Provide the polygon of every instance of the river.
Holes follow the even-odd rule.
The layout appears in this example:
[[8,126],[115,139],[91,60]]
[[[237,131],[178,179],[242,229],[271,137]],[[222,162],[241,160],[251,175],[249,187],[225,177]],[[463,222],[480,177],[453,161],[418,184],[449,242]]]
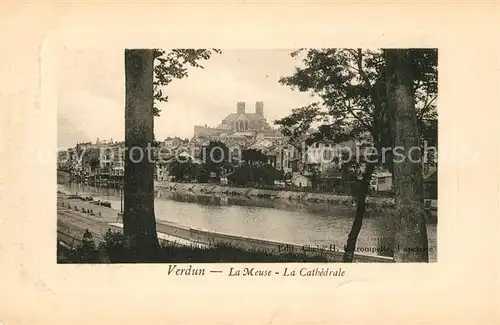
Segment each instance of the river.
[[[155,204],[155,214],[158,222],[169,221],[196,228],[236,235],[284,242],[302,245],[311,245],[325,247],[335,246],[342,249],[352,224],[355,211],[351,208],[319,203],[298,203],[255,198],[249,199],[207,196],[190,194],[181,194],[163,189],[159,189],[156,193]],[[383,218],[370,216],[364,220],[357,244],[358,251],[365,253],[383,244],[383,239],[386,235]],[[96,199],[109,201],[114,209],[121,210],[120,189],[100,188],[78,184],[58,184],[58,190],[92,196]],[[428,225],[429,247],[433,249],[430,253],[430,261],[436,261],[436,225]]]

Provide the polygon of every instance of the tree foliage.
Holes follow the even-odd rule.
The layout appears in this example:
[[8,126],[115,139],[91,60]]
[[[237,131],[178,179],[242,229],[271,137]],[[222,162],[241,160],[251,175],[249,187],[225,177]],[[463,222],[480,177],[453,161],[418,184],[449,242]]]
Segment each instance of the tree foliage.
[[[158,116],[160,112],[157,103],[168,101],[168,96],[162,92],[174,79],[181,79],[187,77],[189,67],[201,67],[200,61],[209,59],[212,53],[219,50],[191,49],[174,49],[167,52],[161,49],[149,50],[127,50],[125,52],[125,90],[126,100],[125,135],[127,147],[137,147],[146,150],[146,143],[156,148],[160,146],[154,137],[154,116]],[[124,214],[123,219],[124,233],[130,246],[144,258],[151,255],[159,248],[154,211],[154,164],[143,158],[139,162],[133,161],[128,154],[125,163],[124,188]],[[189,173],[193,172],[189,168]]]
[[201,154],[201,158],[204,166],[206,170],[210,173],[216,173],[216,175],[220,175],[222,168],[232,162],[231,161],[230,152],[228,147],[224,143],[220,141],[210,141],[208,145],[202,147]]
[[[290,115],[275,122],[281,127],[286,136],[296,138],[302,135],[315,124],[319,125],[316,132],[312,134],[313,141],[328,139],[336,141],[337,143],[352,139],[363,139],[367,134],[371,143],[377,147],[391,145],[391,136],[387,132],[390,128],[387,113],[387,102],[385,84],[385,60],[380,50],[345,49],[304,49],[291,53],[292,57],[302,57],[303,67],[297,67],[293,75],[281,78],[280,83],[303,92],[310,92],[317,100],[307,106],[294,109]],[[412,69],[414,76],[414,90],[419,121],[435,120],[437,116],[435,108],[437,93],[437,49],[419,49],[412,51]],[[432,133],[426,132],[427,123],[420,123],[422,134],[432,137]]]
[[170,167],[170,174],[174,177],[176,181],[185,181],[187,182],[194,181],[202,183],[206,183],[209,178],[209,172],[205,168],[205,167],[199,164],[193,163],[191,159],[186,159],[185,161],[181,161],[176,159],[172,163]]
[[282,173],[281,173],[269,164],[265,163],[260,165],[256,167],[251,166],[249,163],[243,163],[232,173],[227,177],[232,183],[240,185],[258,184],[267,185],[273,185],[275,180],[281,180],[283,177]]
[[246,149],[242,151],[242,160],[250,164],[251,165],[264,164],[268,162],[268,156],[265,155],[261,150],[253,149]]
[[79,148],[75,150],[75,153],[77,157],[81,157],[82,161],[81,160],[82,166],[90,166],[91,170],[94,171],[98,168],[100,164],[99,149],[95,148],[91,148],[84,150],[80,148]]
[[208,60],[215,53],[221,53],[220,49],[174,49],[167,51],[160,49],[154,49],[154,97],[155,101],[154,112],[155,116],[159,116],[160,110],[157,105],[158,102],[168,102],[168,96],[163,92],[163,87],[167,86],[175,79],[182,79],[188,76],[188,71],[189,67],[200,68],[205,68],[201,65],[200,61]]
[[[382,157],[387,158],[383,161],[386,168],[392,169],[392,156],[390,150],[382,156],[383,148],[394,148],[394,137],[391,131],[391,122],[393,118],[388,108],[388,98],[386,84],[386,61],[381,50],[365,50],[359,49],[303,49],[293,52],[291,55],[302,59],[302,67],[297,67],[292,75],[280,79],[280,83],[299,91],[312,93],[316,100],[307,106],[294,109],[290,115],[275,122],[280,127],[282,132],[294,142],[299,138],[308,137],[309,143],[330,140],[339,143],[354,139],[363,146],[374,147],[378,155],[374,155],[367,151],[361,153],[359,158],[351,161],[363,168],[364,172],[358,185],[354,187],[357,205],[356,214],[347,242],[343,261],[352,262],[356,241],[360,231],[366,207],[366,199],[372,174]],[[437,123],[433,122],[438,115],[435,108],[437,96],[437,49],[416,49],[411,51],[412,96],[414,100],[421,142],[428,140],[437,143]],[[317,125],[317,130],[308,135],[308,130]]]

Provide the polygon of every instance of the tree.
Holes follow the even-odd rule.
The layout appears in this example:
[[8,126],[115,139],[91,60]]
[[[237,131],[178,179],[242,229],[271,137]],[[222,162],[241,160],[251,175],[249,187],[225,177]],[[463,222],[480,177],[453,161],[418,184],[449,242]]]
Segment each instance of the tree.
[[170,168],[170,174],[174,177],[177,182],[181,181],[187,178],[186,176],[188,172],[187,171],[187,167],[190,162],[189,160],[185,161],[180,161],[180,159],[176,159],[171,163]]
[[195,179],[200,183],[206,183],[208,182],[210,178],[210,174],[209,173],[204,166],[197,164],[196,163],[195,174]]
[[389,114],[394,137],[394,148],[402,148],[404,152],[404,159],[400,162],[395,163],[393,168],[394,174],[394,186],[396,203],[395,222],[394,261],[399,262],[428,262],[428,242],[425,215],[423,204],[423,178],[420,152],[413,153],[411,149],[420,146],[420,136],[418,130],[417,116],[413,96],[412,50],[406,50],[388,49],[384,50],[387,71],[386,78]]
[[[302,163],[302,170],[305,170],[307,159],[307,149],[306,145],[312,144],[313,140],[309,136],[311,125],[322,120],[320,115],[318,113],[317,105],[313,104],[308,106],[297,109],[294,109],[290,115],[275,121],[274,123],[279,126],[280,133],[284,135],[287,140],[287,144],[293,148],[293,157]],[[284,78],[283,77],[280,81],[285,84]]]
[[156,224],[154,210],[154,164],[149,158],[150,150],[153,139],[153,50],[130,50],[126,49],[125,55],[126,95],[125,120],[125,146],[128,152],[125,156],[124,189],[124,213],[123,217],[124,233],[127,240],[127,245],[139,258],[150,259],[156,251],[159,246],[156,229]]
[[280,180],[282,177],[281,173],[277,170],[270,164],[265,163],[259,165],[256,170],[256,176],[257,181],[261,184],[269,185],[273,185],[275,181],[276,180]]
[[158,116],[160,111],[156,104],[160,102],[168,102],[168,97],[163,92],[163,87],[168,86],[173,80],[187,77],[188,67],[202,67],[198,61],[209,59],[213,51],[201,49],[175,49],[168,52],[161,50],[125,50],[125,80],[126,96],[125,119],[125,146],[127,151],[125,155],[124,198],[124,231],[129,249],[135,252],[136,258],[142,260],[149,260],[154,257],[159,246],[157,236],[154,209],[154,164],[151,158],[151,150],[155,145],[153,125],[154,116]]
[[253,149],[246,149],[242,151],[242,160],[246,162],[249,165],[250,169],[250,181],[254,181],[255,180],[254,171],[255,167],[267,163],[268,159],[268,158],[261,150]]
[[242,160],[254,166],[261,164],[264,164],[268,162],[268,158],[261,150],[253,149],[246,149],[242,151]]
[[200,61],[210,59],[213,53],[221,53],[220,49],[173,49],[167,52],[167,51],[160,49],[155,49],[154,52],[155,65],[154,70],[155,79],[154,84],[154,97],[155,101],[154,112],[155,116],[159,116],[161,111],[158,107],[158,102],[168,102],[168,96],[163,91],[163,87],[167,86],[175,79],[182,79],[188,76],[188,67],[204,68],[200,63]]
[[76,147],[74,155],[75,159],[78,159],[78,157],[81,157],[81,162],[82,166],[89,166],[92,171],[94,171],[99,168],[100,164],[100,159],[99,150],[96,148],[84,149],[78,146]]
[[255,183],[269,185],[273,185],[275,180],[283,179],[283,175],[270,164],[260,164],[256,167],[252,167],[250,164],[245,162],[236,168],[236,170],[227,177],[232,183],[240,185],[246,185],[249,183]]
[[205,183],[209,181],[210,176],[208,171],[202,165],[193,162],[191,158],[188,157],[181,160],[180,156],[179,158],[173,161],[170,166],[170,174],[175,177],[177,182],[182,181],[196,181],[201,183]]
[[98,157],[92,157],[89,162],[89,164],[91,168],[92,171],[94,171],[98,169],[100,165],[100,161]]
[[[355,194],[357,206],[355,219],[348,237],[343,261],[352,262],[357,238],[361,229],[366,206],[366,198],[373,172],[376,166],[381,164],[392,171],[392,153],[382,148],[392,148],[393,140],[387,108],[387,94],[385,84],[385,59],[380,50],[344,49],[310,49],[294,51],[291,55],[297,57],[305,52],[302,58],[304,67],[296,68],[294,74],[280,79],[282,84],[298,90],[311,92],[318,100],[307,106],[294,109],[291,115],[276,122],[286,130],[298,130],[299,134],[314,124],[319,124],[317,131],[310,135],[310,142],[320,142],[326,139],[339,143],[349,140],[363,141],[373,151],[365,150],[358,159],[363,173]],[[435,100],[437,96],[437,51],[432,49],[414,50],[411,64],[414,77],[411,93],[417,98],[416,105],[417,115],[420,121],[436,119]],[[425,127],[427,123],[419,123],[420,127]]]
[[311,173],[311,181],[312,187],[313,189],[317,189],[320,181],[321,175],[318,169],[313,169]]
[[210,141],[208,145],[203,147],[201,152],[202,156],[203,165],[206,170],[210,173],[216,173],[216,175],[220,175],[222,167],[230,163],[229,149],[223,142],[219,141]]
[[246,185],[250,182],[251,178],[251,168],[249,164],[245,163],[240,165],[229,175],[228,176],[228,180],[229,180],[233,183],[239,185]]

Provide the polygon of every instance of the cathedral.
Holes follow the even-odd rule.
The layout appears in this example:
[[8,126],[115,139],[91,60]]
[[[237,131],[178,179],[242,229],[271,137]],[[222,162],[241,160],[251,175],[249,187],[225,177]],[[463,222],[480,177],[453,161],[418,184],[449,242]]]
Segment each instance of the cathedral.
[[223,140],[253,139],[260,138],[273,138],[277,139],[282,137],[280,133],[271,127],[264,116],[264,102],[258,101],[255,105],[255,112],[250,113],[246,111],[246,102],[237,102],[236,112],[230,114],[225,118],[221,122],[217,127],[212,128],[206,126],[194,126],[194,138],[205,137]]

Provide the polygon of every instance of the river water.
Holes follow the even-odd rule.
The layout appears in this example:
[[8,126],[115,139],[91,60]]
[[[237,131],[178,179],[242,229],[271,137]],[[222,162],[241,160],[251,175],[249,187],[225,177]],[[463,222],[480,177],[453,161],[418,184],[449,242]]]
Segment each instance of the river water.
[[[302,203],[253,198],[249,199],[182,194],[159,188],[156,193],[155,204],[155,214],[158,222],[165,221],[176,222],[183,225],[235,235],[271,240],[294,244],[327,247],[334,245],[341,250],[345,244],[354,216],[354,209],[320,203]],[[383,238],[387,237],[383,219],[376,216],[368,216],[364,221],[357,243],[358,251],[368,254],[379,254],[373,250],[383,244]],[[120,189],[100,188],[78,184],[58,184],[58,190],[92,196],[96,199],[109,201],[114,209],[121,210]],[[436,225],[428,225],[429,246],[436,252]],[[435,260],[435,253],[430,252],[431,261]]]

